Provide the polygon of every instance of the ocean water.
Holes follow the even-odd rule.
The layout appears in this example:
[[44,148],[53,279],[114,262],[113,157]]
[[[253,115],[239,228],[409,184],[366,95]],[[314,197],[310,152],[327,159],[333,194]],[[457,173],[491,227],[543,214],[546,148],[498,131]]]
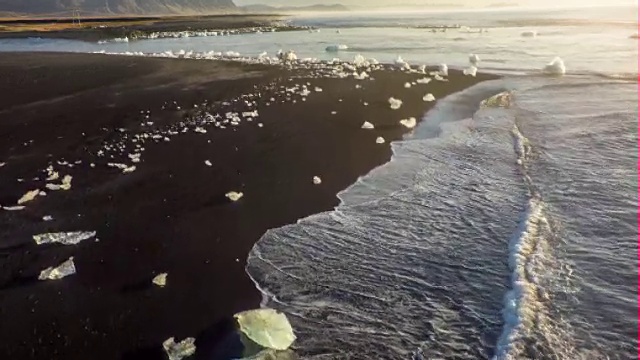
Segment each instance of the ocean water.
[[[459,11],[453,12],[371,13],[299,17],[292,22],[318,27],[320,31],[149,40],[100,44],[44,39],[0,39],[0,51],[63,51],[137,53],[232,51],[249,56],[291,48],[301,57],[353,59],[356,53],[390,63],[399,55],[412,64],[445,64],[460,68],[467,66],[470,52],[480,56],[479,70],[502,74],[503,79],[485,82],[439,101],[413,132],[392,145],[395,154],[390,162],[377,168],[338,195],[342,203],[334,209],[267,232],[248,255],[247,272],[264,294],[263,304],[286,312],[298,336],[294,351],[308,359],[630,359],[637,356],[637,140],[637,40],[628,37],[637,32],[637,7],[601,7],[588,9]],[[568,70],[564,77],[547,77],[539,70],[556,56],[563,58]],[[502,92],[509,101],[505,106],[481,106],[482,101]],[[456,24],[469,27],[433,33],[429,27]],[[346,51],[326,52],[326,46],[346,44]],[[522,37],[525,31],[537,31],[537,37]]]

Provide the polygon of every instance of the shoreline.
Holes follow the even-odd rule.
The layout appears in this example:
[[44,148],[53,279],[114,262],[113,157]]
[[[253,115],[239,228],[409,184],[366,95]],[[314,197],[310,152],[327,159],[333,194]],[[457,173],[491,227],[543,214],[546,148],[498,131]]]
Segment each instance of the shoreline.
[[139,38],[144,38],[154,33],[221,31],[244,33],[258,30],[289,31],[304,30],[308,28],[289,25],[285,23],[288,16],[280,14],[221,14],[199,16],[191,15],[175,16],[99,17],[83,19],[80,25],[74,23],[72,19],[8,19],[0,20],[0,38],[25,38],[34,37],[76,40],[93,42],[125,37],[132,40]]
[[[392,154],[389,144],[409,131],[397,122],[407,117],[419,118],[436,103],[421,99],[427,91],[438,99],[495,76],[480,74],[474,79],[452,70],[448,82],[434,81],[405,88],[404,84],[425,76],[381,69],[370,74],[376,80],[364,80],[318,77],[309,70],[291,71],[279,67],[229,62],[87,54],[17,53],[0,55],[0,73],[6,79],[0,86],[4,96],[0,101],[0,133],[7,141],[0,145],[0,182],[0,205],[13,205],[26,191],[43,187],[43,170],[50,165],[61,174],[74,175],[70,191],[51,191],[31,202],[21,211],[0,211],[4,228],[0,236],[0,251],[6,259],[0,282],[0,316],[3,320],[1,353],[22,359],[164,359],[160,345],[167,337],[196,337],[197,359],[221,359],[237,350],[232,340],[225,340],[233,331],[232,313],[259,306],[261,295],[243,268],[248,252],[266,230],[292,223],[301,218],[334,208],[339,202],[336,194],[376,167],[388,162]],[[75,246],[35,245],[30,236],[44,231],[97,231],[98,242],[92,239]],[[63,261],[74,255],[78,273],[62,280],[40,282],[32,280],[40,270]],[[243,115],[237,127],[227,123],[221,128],[205,121],[207,113],[224,118],[225,114],[256,111],[260,114]],[[149,279],[161,272],[169,273],[166,288],[152,286]],[[136,165],[136,170],[126,174],[106,163]],[[242,191],[245,197],[234,203],[225,198],[225,192]],[[392,96],[404,100],[399,110],[390,110],[388,98]],[[140,160],[134,164],[128,156],[140,148]],[[375,129],[361,129],[363,121],[374,123]],[[322,184],[312,184],[314,175],[322,178]],[[384,145],[374,142],[379,135],[386,139]],[[150,134],[141,146],[139,134]],[[48,214],[54,221],[40,220]]]

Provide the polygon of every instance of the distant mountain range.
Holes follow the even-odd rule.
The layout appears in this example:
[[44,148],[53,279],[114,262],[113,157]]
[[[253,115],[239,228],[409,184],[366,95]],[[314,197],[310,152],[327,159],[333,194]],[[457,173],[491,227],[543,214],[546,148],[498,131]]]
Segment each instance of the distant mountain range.
[[261,4],[257,4],[253,5],[249,5],[237,7],[245,12],[260,13],[272,13],[295,12],[317,12],[344,11],[348,11],[349,8],[343,5],[339,4],[317,4],[305,6],[272,6]]

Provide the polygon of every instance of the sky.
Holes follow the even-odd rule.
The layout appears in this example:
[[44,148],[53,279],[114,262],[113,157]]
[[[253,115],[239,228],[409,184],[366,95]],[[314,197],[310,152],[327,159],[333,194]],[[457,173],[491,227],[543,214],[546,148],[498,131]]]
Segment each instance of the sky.
[[365,2],[367,6],[391,6],[401,4],[412,4],[425,6],[431,4],[453,4],[468,7],[482,7],[493,4],[500,3],[512,3],[527,6],[543,6],[547,5],[553,7],[559,5],[566,7],[574,5],[577,6],[609,5],[618,4],[636,4],[636,0],[539,0],[233,0],[237,5],[262,4],[277,6],[300,6],[316,4],[341,4],[349,6],[361,7]]

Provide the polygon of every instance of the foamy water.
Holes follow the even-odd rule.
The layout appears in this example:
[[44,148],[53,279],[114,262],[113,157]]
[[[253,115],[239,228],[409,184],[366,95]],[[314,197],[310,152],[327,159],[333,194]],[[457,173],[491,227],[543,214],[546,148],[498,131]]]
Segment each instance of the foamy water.
[[[247,272],[265,295],[264,304],[288,313],[298,337],[294,350],[307,359],[627,359],[635,357],[637,333],[636,315],[637,83],[637,42],[628,37],[637,31],[636,8],[599,8],[586,10],[458,12],[339,15],[294,19],[296,24],[321,27],[320,32],[269,33],[232,36],[176,38],[98,44],[59,40],[0,40],[0,50],[49,50],[126,52],[199,54],[213,52],[256,57],[265,50],[273,57],[278,49],[294,49],[299,56],[329,60],[335,57],[351,60],[358,54],[392,64],[400,56],[411,64],[445,64],[462,69],[468,66],[469,53],[479,55],[478,69],[506,75],[500,80],[483,83],[439,101],[405,140],[391,144],[395,155],[389,163],[375,169],[338,195],[342,204],[332,211],[314,215],[282,228],[267,231],[248,256]],[[562,77],[545,76],[542,69],[558,55],[568,74]],[[483,100],[508,91],[508,101],[480,104]],[[427,27],[461,25],[444,33]]]

